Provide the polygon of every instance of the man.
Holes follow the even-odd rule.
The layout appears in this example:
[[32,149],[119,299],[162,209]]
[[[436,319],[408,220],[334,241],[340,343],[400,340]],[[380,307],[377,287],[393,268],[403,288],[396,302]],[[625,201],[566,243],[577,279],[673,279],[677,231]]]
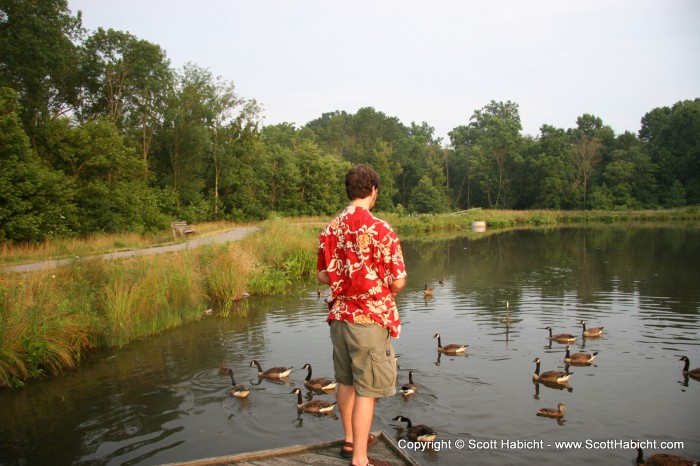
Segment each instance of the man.
[[373,216],[369,211],[375,206],[380,180],[379,175],[367,165],[359,165],[349,169],[345,180],[346,190],[350,203],[320,234],[317,267],[319,281],[331,287],[328,319],[331,334],[338,403],[345,435],[341,456],[352,459],[352,465],[359,466],[371,465],[378,466],[390,464],[388,462],[369,459],[367,455],[368,444],[376,440],[370,434],[376,398],[395,395],[396,363],[391,338],[398,337],[401,329],[400,320],[394,297],[406,284],[406,273],[399,241],[389,224]]

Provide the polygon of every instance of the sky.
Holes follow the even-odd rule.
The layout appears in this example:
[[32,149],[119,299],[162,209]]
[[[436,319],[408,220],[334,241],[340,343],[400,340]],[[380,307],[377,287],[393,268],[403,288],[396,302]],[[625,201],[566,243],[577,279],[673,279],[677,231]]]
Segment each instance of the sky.
[[83,25],[92,32],[99,27],[124,31],[162,47],[175,70],[190,62],[234,84],[238,97],[256,100],[262,107],[263,124],[292,123],[298,128],[328,112],[343,111],[351,113],[368,106],[407,125],[426,122],[447,145],[452,128],[468,124],[472,115],[493,101],[517,103],[524,134],[537,136],[543,123],[564,129],[576,127],[576,119],[583,114],[594,114],[617,133],[640,131],[642,117],[651,110],[700,97],[700,2],[693,0],[382,0],[333,1],[329,0],[67,0],[71,12],[83,12]]

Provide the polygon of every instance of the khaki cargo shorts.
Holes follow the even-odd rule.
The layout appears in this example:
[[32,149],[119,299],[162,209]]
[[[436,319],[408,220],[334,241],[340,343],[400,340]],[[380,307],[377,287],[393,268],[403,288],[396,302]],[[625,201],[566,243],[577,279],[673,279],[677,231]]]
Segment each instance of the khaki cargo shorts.
[[331,320],[330,326],[335,376],[336,381],[344,385],[354,386],[357,395],[362,397],[375,398],[390,396],[396,394],[396,360],[390,334],[387,328],[374,324],[357,324]]

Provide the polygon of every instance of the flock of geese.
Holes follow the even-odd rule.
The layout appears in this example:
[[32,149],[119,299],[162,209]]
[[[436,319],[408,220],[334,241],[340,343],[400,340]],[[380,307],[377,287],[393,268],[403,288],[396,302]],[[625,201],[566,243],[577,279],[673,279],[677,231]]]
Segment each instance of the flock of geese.
[[[570,345],[576,341],[578,336],[566,333],[554,334],[552,327],[548,326],[541,329],[549,331],[548,341],[566,344],[566,351],[563,361],[565,365],[565,371],[551,370],[541,372],[541,358],[534,358],[535,370],[532,376],[533,382],[559,388],[566,388],[573,372],[569,372],[569,366],[591,366],[599,352],[588,353],[580,352],[572,354]],[[313,399],[312,393],[333,393],[337,385],[335,381],[326,377],[313,377],[312,366],[307,363],[302,368],[308,371],[303,385],[310,391],[308,402],[303,400],[301,388],[296,387],[289,393],[296,395],[296,406],[299,412],[305,412],[320,415],[333,413],[337,400],[333,402],[321,399]],[[399,414],[391,420],[406,424],[406,436],[409,440],[421,442],[432,442],[437,436],[436,430],[422,423],[414,425],[408,417]],[[637,465],[697,465],[697,461],[674,454],[662,453],[655,454],[645,459],[642,450],[638,448]],[[258,377],[262,379],[287,379],[294,367],[277,366],[264,370],[258,361],[252,360],[249,366],[256,368]],[[230,376],[231,382],[230,395],[237,398],[247,398],[251,392],[246,386],[236,383],[233,370],[225,367],[222,360],[219,374]],[[439,354],[454,355],[464,354],[469,345],[452,343],[443,345],[440,333],[436,333],[432,338],[437,339],[437,350]],[[564,416],[564,410],[568,407],[563,403],[558,403],[556,408],[539,408],[535,415],[557,419],[560,423]],[[405,397],[409,397],[419,391],[413,380],[414,373],[411,369],[408,374],[408,382],[402,385],[398,393]],[[603,335],[604,327],[587,328],[585,319],[578,322],[582,327],[582,337],[587,338],[597,338]],[[690,369],[690,359],[686,356],[682,356],[679,361],[684,361],[683,375],[700,381],[700,368]],[[506,301],[506,315],[502,322],[509,326],[512,322],[509,313],[509,303]],[[426,284],[423,291],[427,298],[433,296],[433,289]]]
[[[579,352],[572,354],[570,344],[575,342],[577,336],[568,333],[554,334],[550,326],[542,328],[549,331],[548,340],[556,342],[566,344],[566,352],[563,360],[565,364],[565,371],[551,371],[540,372],[541,361],[539,357],[533,361],[536,365],[535,371],[532,377],[534,382],[552,386],[567,386],[569,378],[574,374],[569,371],[569,366],[588,366],[593,364],[598,352],[588,353]],[[635,464],[651,466],[690,466],[699,464],[695,460],[679,455],[664,453],[657,453],[645,459],[641,448],[637,448],[638,452]],[[558,403],[557,408],[541,408],[537,411],[537,415],[561,420],[567,407],[564,403]],[[582,334],[584,338],[596,338],[602,336],[604,327],[587,328],[585,319],[578,322],[582,327]],[[690,362],[688,356],[682,356],[679,360],[685,362],[682,372],[684,376],[700,380],[700,368],[690,369]]]

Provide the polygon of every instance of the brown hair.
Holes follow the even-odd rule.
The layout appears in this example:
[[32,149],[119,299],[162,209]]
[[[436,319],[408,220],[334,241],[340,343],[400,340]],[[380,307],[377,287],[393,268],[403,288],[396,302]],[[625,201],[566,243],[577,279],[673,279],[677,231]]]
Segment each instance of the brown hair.
[[346,191],[349,200],[362,199],[370,195],[373,187],[379,188],[380,179],[379,175],[371,167],[361,164],[350,169],[346,175],[345,181]]

